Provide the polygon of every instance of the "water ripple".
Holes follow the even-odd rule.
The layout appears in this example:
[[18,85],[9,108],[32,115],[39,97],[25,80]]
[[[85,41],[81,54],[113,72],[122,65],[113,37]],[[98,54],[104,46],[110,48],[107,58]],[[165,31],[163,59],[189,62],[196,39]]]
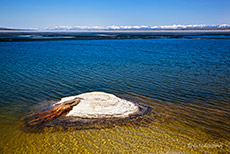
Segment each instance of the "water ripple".
[[[0,122],[1,126],[0,147],[5,152],[14,153],[16,148],[19,153],[28,152],[35,154],[38,150],[45,153],[50,152],[74,153],[76,151],[83,153],[129,153],[133,152],[140,153],[216,153],[220,152],[225,153],[229,152],[230,108],[230,68],[229,39],[194,40],[190,39],[151,39],[149,40],[114,40],[86,41],[20,42],[0,42],[0,65],[1,71],[0,76],[1,80],[0,99]],[[104,128],[76,130],[66,130],[54,131],[50,128],[44,133],[31,133],[25,132],[15,126],[21,118],[37,105],[47,103],[52,100],[56,100],[66,96],[75,95],[89,91],[103,91],[115,94],[120,97],[136,101],[142,105],[151,109],[139,119],[132,119],[127,122],[115,124],[108,128]]]

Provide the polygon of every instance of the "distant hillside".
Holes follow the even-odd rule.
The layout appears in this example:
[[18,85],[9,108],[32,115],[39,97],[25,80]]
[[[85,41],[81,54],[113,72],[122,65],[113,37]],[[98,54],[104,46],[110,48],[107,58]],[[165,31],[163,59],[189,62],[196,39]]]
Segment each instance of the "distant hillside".
[[8,31],[12,30],[16,30],[17,29],[6,28],[0,27],[0,30],[8,30],[6,31],[10,30]]
[[145,25],[139,26],[114,26],[116,25],[110,26],[58,26],[42,28],[32,28],[22,29],[8,28],[0,27],[0,31],[80,31],[89,30],[96,31],[100,30],[107,31],[121,31],[132,30],[143,31],[166,30],[230,30],[230,24],[212,25],[206,25],[200,24],[202,25],[174,25],[156,26],[143,26]]
[[219,29],[223,30],[226,29],[230,29],[230,24],[224,24],[220,25],[175,25],[157,26],[57,26],[53,27],[43,28],[43,30],[62,30],[66,31],[71,30],[212,30]]
[[34,29],[22,29],[10,28],[0,27],[0,31],[27,31],[36,30]]

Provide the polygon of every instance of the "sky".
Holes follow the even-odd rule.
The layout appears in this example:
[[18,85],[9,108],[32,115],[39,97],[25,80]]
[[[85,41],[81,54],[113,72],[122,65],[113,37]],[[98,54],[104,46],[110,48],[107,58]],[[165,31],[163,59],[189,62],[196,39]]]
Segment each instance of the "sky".
[[127,26],[138,26],[142,25],[151,26],[155,26],[179,24],[204,24],[209,25],[230,24],[230,0],[0,0],[0,27],[29,28],[40,28],[56,26],[109,26],[113,25],[120,26],[124,25]]

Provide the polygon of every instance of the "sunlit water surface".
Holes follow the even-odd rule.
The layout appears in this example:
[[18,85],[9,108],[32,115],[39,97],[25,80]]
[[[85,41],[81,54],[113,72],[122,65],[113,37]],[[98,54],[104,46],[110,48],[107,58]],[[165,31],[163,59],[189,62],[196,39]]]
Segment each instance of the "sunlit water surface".
[[[230,39],[151,39],[145,40],[94,40],[23,42],[0,42],[0,77],[1,81],[0,96],[0,153],[74,153],[78,152],[85,153],[158,153],[226,153],[230,151],[230,43]],[[59,129],[47,128],[42,132],[29,132],[21,128],[19,120],[26,115],[36,106],[51,100],[56,100],[66,96],[75,95],[90,91],[104,91],[121,97],[135,100],[150,108],[149,112],[138,119],[132,119],[120,124],[115,124],[111,127],[101,127],[86,129]]]

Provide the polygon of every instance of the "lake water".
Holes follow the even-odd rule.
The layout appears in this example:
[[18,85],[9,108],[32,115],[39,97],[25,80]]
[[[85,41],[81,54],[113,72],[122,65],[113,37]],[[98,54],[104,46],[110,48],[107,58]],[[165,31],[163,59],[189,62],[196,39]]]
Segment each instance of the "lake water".
[[[138,153],[216,153],[220,152],[225,153],[230,152],[230,39],[192,39],[186,38],[180,39],[167,38],[163,39],[140,39],[118,40],[79,40],[57,41],[15,42],[0,42],[0,77],[1,81],[0,96],[0,153],[71,153],[77,152],[86,153],[129,153],[133,152]],[[75,95],[91,91],[102,91],[114,94],[120,97],[136,100],[152,109],[148,114],[144,115],[138,120],[132,119],[121,125],[116,124],[108,128],[87,129],[55,130],[48,128],[42,133],[28,132],[21,129],[19,121],[37,105],[47,101],[59,99],[66,96]]]

